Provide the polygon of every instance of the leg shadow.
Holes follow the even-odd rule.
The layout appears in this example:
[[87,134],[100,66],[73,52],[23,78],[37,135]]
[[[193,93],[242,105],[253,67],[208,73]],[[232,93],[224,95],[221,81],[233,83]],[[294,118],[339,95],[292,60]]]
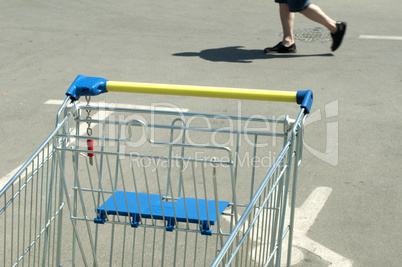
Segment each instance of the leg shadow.
[[177,53],[173,54],[174,56],[193,57],[199,57],[205,60],[215,62],[221,62],[244,63],[251,63],[255,60],[261,59],[280,58],[289,58],[312,57],[324,57],[333,56],[333,53],[317,54],[308,55],[296,54],[264,54],[262,49],[243,49],[243,46],[231,46],[233,47],[228,47],[208,49],[203,50],[199,52],[189,52]]

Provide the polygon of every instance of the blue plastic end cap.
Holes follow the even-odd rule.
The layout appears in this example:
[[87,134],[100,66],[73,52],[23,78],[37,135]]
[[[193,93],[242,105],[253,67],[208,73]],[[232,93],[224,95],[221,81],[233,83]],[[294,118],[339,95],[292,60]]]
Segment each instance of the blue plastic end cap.
[[[208,221],[201,221],[201,235],[205,235],[210,236],[212,235],[212,230],[210,230],[209,226]],[[213,224],[213,222],[209,222],[211,223],[212,226]]]
[[104,224],[105,222],[105,212],[103,211],[98,211],[98,217],[94,219],[94,223],[99,224]]
[[105,222],[105,220],[100,218],[95,218],[94,221],[94,223],[100,224],[104,224]]
[[66,93],[67,96],[70,96],[73,101],[77,100],[82,96],[92,96],[107,92],[106,87],[107,80],[103,78],[93,77],[89,77],[82,75],[78,75],[77,77],[69,88]]
[[134,214],[133,219],[131,223],[131,227],[136,228],[138,228],[140,220],[140,218],[138,214]]
[[212,230],[203,230],[202,228],[201,233],[201,235],[212,236]]
[[167,220],[166,231],[173,232],[175,224],[175,222],[174,218],[167,218]]
[[305,109],[305,113],[310,113],[310,110],[312,106],[313,100],[313,93],[311,90],[308,90],[304,91],[298,91],[296,97],[297,104],[300,104],[302,109],[303,108]]

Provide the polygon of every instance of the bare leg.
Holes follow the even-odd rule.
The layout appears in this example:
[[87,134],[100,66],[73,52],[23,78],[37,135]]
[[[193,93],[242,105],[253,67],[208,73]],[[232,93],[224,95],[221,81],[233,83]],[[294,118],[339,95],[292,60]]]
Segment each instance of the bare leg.
[[288,47],[294,43],[293,31],[294,17],[294,13],[289,11],[289,9],[288,4],[279,4],[280,17],[283,31],[283,37],[282,44],[287,47]]
[[335,33],[337,31],[336,22],[336,21],[332,19],[321,10],[321,8],[316,5],[312,4],[309,7],[304,10],[300,12],[302,14],[308,18],[326,27],[331,33]]

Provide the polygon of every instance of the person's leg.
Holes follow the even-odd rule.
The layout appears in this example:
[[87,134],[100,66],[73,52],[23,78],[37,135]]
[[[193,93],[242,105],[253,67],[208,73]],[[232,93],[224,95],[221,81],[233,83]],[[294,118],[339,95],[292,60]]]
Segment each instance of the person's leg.
[[294,13],[289,11],[289,9],[288,4],[279,4],[279,8],[281,23],[282,24],[283,36],[282,44],[286,47],[288,47],[294,44],[293,28],[294,22]]
[[312,4],[310,4],[307,8],[299,12],[308,18],[326,27],[331,33],[335,33],[338,29],[336,25],[336,21],[332,19],[322,11],[322,9],[316,5]]
[[287,1],[279,0],[275,1],[279,4],[279,9],[280,17],[283,33],[283,40],[276,45],[272,47],[268,47],[264,49],[264,53],[276,52],[281,53],[295,53],[297,52],[293,34],[294,13],[289,11],[289,7]]
[[333,51],[337,50],[341,44],[346,30],[346,22],[342,22],[338,21],[338,22],[332,19],[327,15],[317,6],[313,4],[309,4],[307,8],[306,8],[299,12],[304,15],[308,18],[316,22],[321,24],[327,28],[331,32],[331,36],[333,40],[331,48],[332,52]]

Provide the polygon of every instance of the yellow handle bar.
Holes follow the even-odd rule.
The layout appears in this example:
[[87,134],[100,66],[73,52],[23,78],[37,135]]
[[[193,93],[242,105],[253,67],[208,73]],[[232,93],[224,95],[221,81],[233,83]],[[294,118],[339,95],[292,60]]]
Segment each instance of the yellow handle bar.
[[171,95],[186,96],[205,97],[233,99],[256,100],[270,101],[291,102],[299,104],[304,108],[306,113],[309,113],[313,99],[313,95],[311,90],[303,91],[282,91],[255,89],[247,89],[216,87],[194,86],[165,84],[147,83],[125,82],[109,81],[103,78],[93,77],[87,77],[79,74],[66,93],[71,99],[76,100],[81,96],[89,96],[96,95],[110,91],[153,94]]
[[147,83],[125,82],[107,81],[106,86],[107,91],[153,94],[202,97],[223,98],[235,99],[256,100],[290,102],[296,102],[296,98],[297,92],[285,91],[257,90],[259,89],[243,89],[235,88],[215,87],[193,86],[181,85],[165,84]]

